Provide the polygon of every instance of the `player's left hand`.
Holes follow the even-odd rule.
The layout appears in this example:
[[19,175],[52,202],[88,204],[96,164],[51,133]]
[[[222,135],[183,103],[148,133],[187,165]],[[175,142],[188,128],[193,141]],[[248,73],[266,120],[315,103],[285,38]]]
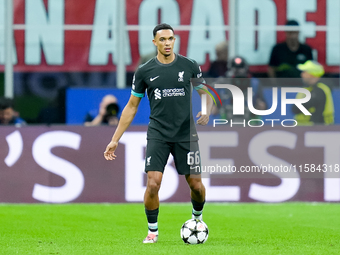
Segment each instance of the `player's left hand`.
[[202,113],[200,112],[195,116],[200,119],[197,120],[197,124],[201,125],[205,125],[208,124],[209,120],[209,115],[202,115]]

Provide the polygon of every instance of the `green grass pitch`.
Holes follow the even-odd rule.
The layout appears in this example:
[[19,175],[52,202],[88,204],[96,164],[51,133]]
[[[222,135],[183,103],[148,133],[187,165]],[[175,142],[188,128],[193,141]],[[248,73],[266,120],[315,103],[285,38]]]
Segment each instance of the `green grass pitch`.
[[340,254],[340,204],[318,203],[291,203],[271,204],[253,203],[245,204],[223,203],[207,203],[204,212],[203,218],[209,228],[209,237],[207,243],[200,245],[185,245],[180,237],[180,227],[190,217],[191,209],[191,204],[187,203],[177,204],[161,203],[159,219],[159,241],[155,244],[141,244],[147,233],[146,219],[143,204],[67,204],[61,205],[39,204],[0,204],[0,254],[63,254],[67,255],[80,254],[171,254],[179,255],[186,254],[286,254]]

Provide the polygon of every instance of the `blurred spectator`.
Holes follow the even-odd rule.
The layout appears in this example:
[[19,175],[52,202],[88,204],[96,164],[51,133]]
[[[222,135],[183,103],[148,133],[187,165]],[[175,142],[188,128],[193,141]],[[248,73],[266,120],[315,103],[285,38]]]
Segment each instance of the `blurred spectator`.
[[99,106],[99,109],[91,111],[86,115],[84,125],[87,126],[96,126],[104,124],[112,125],[114,126],[118,125],[119,120],[118,116],[119,110],[118,102],[117,98],[113,95],[107,95],[105,96],[104,96]]
[[[265,110],[267,106],[264,97],[262,87],[258,79],[253,77],[249,71],[249,65],[243,57],[238,56],[230,60],[228,64],[228,71],[226,75],[229,78],[231,78],[230,82],[241,89],[244,95],[245,103],[245,115],[240,117],[240,118],[248,120],[250,119],[259,118],[259,117],[252,114],[249,110],[246,102],[248,93],[248,88],[251,87],[253,94],[253,105],[255,109],[260,110]],[[220,112],[222,118],[231,119],[235,121],[237,116],[233,116],[232,111],[233,113],[233,98],[229,90],[224,89],[219,93],[222,99],[223,107],[221,107]]]
[[226,71],[227,71],[228,51],[228,41],[224,41],[216,45],[215,49],[216,55],[216,60],[212,62],[206,76],[209,78],[225,77]]
[[14,104],[13,100],[9,98],[1,97],[0,100],[0,124],[3,125],[25,125],[26,123],[23,119],[19,117],[19,113],[18,112],[14,110]]
[[[310,46],[303,44],[299,42],[299,32],[298,27],[296,31],[285,31],[286,37],[285,42],[279,43],[274,46],[271,53],[270,60],[268,68],[268,76],[272,78],[278,77],[293,78],[300,78],[300,71],[295,67],[299,64],[305,63],[308,60],[312,60],[312,50]],[[294,20],[288,20],[285,25],[288,26],[299,26],[298,22]]]
[[[334,124],[334,107],[331,89],[327,85],[320,82],[320,78],[324,73],[324,69],[322,65],[314,61],[309,60],[302,64],[298,64],[298,69],[302,71],[301,76],[306,87],[311,93],[311,99],[302,105],[313,115],[304,115],[296,105],[293,105],[292,110],[299,125],[327,124]],[[306,96],[299,92],[295,98],[302,98]]]

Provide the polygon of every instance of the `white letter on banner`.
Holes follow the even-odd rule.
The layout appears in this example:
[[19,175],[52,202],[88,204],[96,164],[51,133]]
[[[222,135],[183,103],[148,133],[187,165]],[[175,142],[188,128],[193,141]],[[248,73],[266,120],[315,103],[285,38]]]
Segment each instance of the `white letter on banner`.
[[[226,34],[222,26],[224,26],[224,20],[223,13],[222,4],[220,0],[194,0],[191,21],[191,27],[189,36],[188,45],[187,56],[196,60],[200,64],[204,64],[206,59],[206,55],[208,52],[210,60],[216,59],[215,46],[219,43],[226,40]],[[207,30],[201,28],[207,26]],[[218,29],[215,27],[220,27]]]
[[34,141],[32,149],[33,157],[37,164],[48,171],[64,178],[66,183],[60,187],[52,187],[36,184],[34,186],[32,197],[42,202],[55,203],[64,203],[69,202],[77,198],[82,193],[84,186],[84,177],[82,171],[76,166],[70,162],[56,156],[51,153],[51,149],[55,147],[66,147],[78,150],[81,142],[81,135],[67,131],[51,131],[41,135]]
[[41,50],[40,46],[41,44],[47,64],[52,65],[62,65],[64,62],[64,31],[63,27],[64,23],[64,0],[58,0],[48,1],[48,13],[45,9],[44,2],[41,0],[26,0],[25,5],[25,21],[26,25],[25,36],[25,63],[31,65],[39,65],[41,62]]
[[257,10],[258,12],[258,25],[265,27],[272,26],[272,27],[276,26],[276,19],[277,21],[276,13],[277,13],[274,1],[270,0],[237,0],[237,23],[239,28],[237,31],[237,35],[236,50],[237,54],[244,56],[251,65],[260,65],[267,64],[269,60],[271,47],[275,45],[276,41],[276,31],[267,29],[261,30],[258,31],[258,48],[255,50],[255,30],[249,28],[255,26],[255,16]]
[[124,39],[125,48],[124,57],[126,66],[127,65],[131,64],[131,56],[129,39],[127,30],[124,34],[124,38],[117,38],[116,34],[117,34],[117,1],[109,0],[97,0],[96,2],[94,19],[91,40],[89,58],[89,65],[104,65],[108,64],[109,54],[112,53],[113,57],[113,63],[117,65],[116,52],[116,48],[117,40],[121,40]]
[[324,174],[324,201],[340,201],[340,174],[339,170],[340,164],[340,132],[305,132],[305,146],[310,147],[324,147],[324,163],[323,170],[327,170]]
[[[158,10],[160,10],[160,19],[161,23],[167,23],[174,27],[180,25],[180,14],[179,7],[177,1],[173,0],[162,1],[156,0],[145,0],[141,2],[139,9],[139,52],[140,56],[144,56],[157,51],[156,47],[152,44],[153,35],[152,31],[154,27],[158,24]],[[179,35],[175,34],[176,40],[174,47],[174,52],[178,53],[180,45],[180,39]]]
[[10,134],[11,135],[6,136],[6,140],[9,148],[9,151],[7,156],[4,161],[7,166],[11,167],[18,161],[22,154],[23,150],[23,139],[20,132],[17,130]]
[[[131,202],[142,202],[143,200],[144,194],[146,187],[143,182],[145,174],[145,165],[144,150],[146,146],[146,136],[145,132],[126,132],[120,141],[125,145],[125,197],[126,201]],[[164,174],[159,194],[160,202],[170,198],[174,195],[177,190],[179,182],[178,177],[177,171],[170,165],[174,157],[170,157],[167,165],[165,168]],[[152,157],[151,159],[151,165],[152,163]]]
[[[294,149],[296,144],[297,136],[296,134],[284,131],[265,131],[258,134],[251,139],[248,150],[249,157],[257,166],[267,166],[267,168],[283,165],[281,166],[290,168],[289,163],[268,153],[267,149],[272,146],[282,146],[290,149]],[[251,184],[249,192],[249,198],[259,201],[266,202],[282,202],[291,198],[298,192],[300,185],[300,178],[298,172],[276,172],[274,173],[270,173],[281,179],[281,184],[274,187],[257,184]]]
[[[5,1],[7,0],[0,0],[0,64],[5,64]],[[17,58],[15,44],[14,35],[13,37],[12,56],[13,57],[12,62],[13,60],[13,64],[17,64]]]
[[317,11],[317,5],[316,0],[298,0],[300,1],[292,0],[288,0],[287,3],[287,18],[288,20],[292,19],[297,20],[300,26],[300,33],[299,38],[301,42],[305,42],[306,38],[306,37],[313,38],[316,36],[315,23],[315,22],[306,21],[306,13],[309,12],[313,12]]
[[[234,160],[229,158],[221,159],[210,159],[210,151],[211,147],[238,147],[238,132],[201,132],[200,135],[199,145],[202,164],[202,170],[204,167],[208,168],[216,165],[223,166],[234,166]],[[241,195],[239,186],[219,186],[211,185],[211,179],[209,175],[208,178],[204,178],[204,172],[202,175],[202,181],[206,188],[206,201],[239,201]]]
[[327,65],[339,65],[340,63],[340,46],[339,48],[340,42],[340,17],[339,13],[340,7],[340,1],[338,0],[327,0],[326,19],[327,30],[326,35],[326,61]]

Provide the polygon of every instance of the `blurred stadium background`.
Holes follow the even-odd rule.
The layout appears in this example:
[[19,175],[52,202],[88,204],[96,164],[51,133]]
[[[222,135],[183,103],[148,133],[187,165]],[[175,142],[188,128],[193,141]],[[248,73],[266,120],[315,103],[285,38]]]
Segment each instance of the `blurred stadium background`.
[[[15,99],[15,109],[28,124],[23,126],[0,126],[0,254],[258,254],[339,254],[340,148],[340,82],[340,0],[81,0],[0,0],[0,95]],[[178,176],[171,156],[166,169],[160,193],[161,207],[159,220],[160,236],[159,243],[151,248],[141,243],[147,228],[142,201],[146,180],[143,170],[149,109],[148,98],[143,98],[134,122],[122,138],[114,162],[104,161],[103,152],[115,129],[107,125],[88,127],[84,125],[85,114],[97,109],[104,95],[111,94],[116,96],[121,111],[128,100],[134,72],[143,58],[153,55],[152,30],[157,23],[166,22],[174,27],[177,38],[175,52],[195,59],[201,67],[205,78],[212,63],[217,59],[215,46],[228,40],[228,57],[242,56],[249,62],[251,75],[268,83],[267,70],[272,46],[285,40],[286,20],[295,19],[300,25],[299,41],[312,46],[314,59],[325,67],[325,82],[332,87],[335,110],[335,124],[287,128],[276,121],[274,127],[267,123],[261,128],[221,126],[217,128],[199,126],[200,144],[203,166],[233,166],[237,169],[267,166],[295,169],[288,177],[281,170],[271,173],[215,174],[203,179],[207,192],[204,219],[210,229],[209,240],[202,246],[185,246],[179,236],[180,227],[190,216],[191,210],[189,190],[184,179]],[[289,110],[286,116],[281,116],[280,107],[267,118],[280,120],[294,118]],[[267,102],[271,106],[271,86],[264,86],[264,95]],[[200,106],[198,96],[194,92],[193,111],[198,111]]]
[[[216,57],[215,46],[219,43],[227,40],[229,57],[240,55],[246,58],[254,77],[266,78],[271,49],[276,43],[284,40],[285,23],[287,19],[296,19],[300,25],[300,41],[309,44],[313,49],[313,55],[326,69],[325,77],[332,80],[336,115],[335,122],[340,124],[340,93],[339,89],[340,57],[340,2],[336,0],[188,0],[121,0],[84,0],[80,2],[75,0],[0,0],[0,94],[14,99],[16,109],[28,123],[26,127],[0,126],[0,184],[1,188],[0,202],[29,203],[43,202],[52,203],[83,202],[141,202],[145,181],[143,173],[143,164],[146,126],[148,122],[148,100],[144,98],[132,126],[122,139],[118,152],[119,157],[115,163],[103,161],[102,153],[113,132],[113,127],[104,126],[88,128],[83,126],[85,113],[97,108],[104,94],[113,94],[118,98],[119,106],[123,108],[129,97],[132,78],[141,57],[153,53],[152,30],[157,23],[164,22],[171,24],[175,29],[177,39],[175,52],[196,59],[205,74]],[[258,165],[260,161],[286,165],[325,164],[334,168],[340,163],[340,135],[338,125],[306,127],[284,128],[279,125],[275,128],[267,127],[256,129],[238,127],[225,129],[228,141],[224,144],[209,144],[210,147],[223,147],[227,156],[224,163],[239,167],[243,165]],[[208,201],[256,202],[313,201],[340,201],[340,175],[330,177],[321,172],[316,178],[304,173],[297,173],[296,178],[284,179],[275,174],[273,178],[209,179],[205,180],[208,190]],[[185,202],[190,200],[180,194],[187,189],[184,182],[176,175],[173,164],[170,159],[161,195],[161,201]],[[207,154],[205,161],[215,164],[214,157]],[[270,99],[270,87],[265,87],[266,95]],[[202,137],[206,134],[212,130],[202,129]]]

